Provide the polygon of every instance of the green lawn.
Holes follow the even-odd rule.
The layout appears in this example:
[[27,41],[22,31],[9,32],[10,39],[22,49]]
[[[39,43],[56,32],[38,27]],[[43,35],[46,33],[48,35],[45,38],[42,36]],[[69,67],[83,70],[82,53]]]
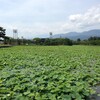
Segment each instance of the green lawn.
[[95,92],[90,87],[94,86],[100,82],[100,46],[16,46],[14,47],[8,48],[4,48],[0,49],[0,96],[1,100],[24,100],[22,99],[29,100],[85,100],[87,96]]

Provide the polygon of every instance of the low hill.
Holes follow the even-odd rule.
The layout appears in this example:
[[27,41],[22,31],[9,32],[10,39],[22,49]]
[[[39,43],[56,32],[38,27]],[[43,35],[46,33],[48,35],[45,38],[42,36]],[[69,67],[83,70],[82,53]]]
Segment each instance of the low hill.
[[95,30],[91,30],[82,32],[71,32],[63,34],[59,34],[53,35],[53,38],[68,38],[74,40],[78,39],[79,38],[83,40],[83,39],[87,39],[92,36],[93,38],[93,36],[97,36],[100,37],[100,29],[93,29]]

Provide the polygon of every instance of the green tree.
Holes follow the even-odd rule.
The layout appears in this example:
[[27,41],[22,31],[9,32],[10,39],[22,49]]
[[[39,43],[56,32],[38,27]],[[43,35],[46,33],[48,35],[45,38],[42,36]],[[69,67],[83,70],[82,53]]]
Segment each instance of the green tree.
[[7,30],[2,27],[0,27],[0,37],[4,37],[3,38],[5,37],[5,31]]
[[39,38],[34,38],[33,40],[36,45],[39,45],[41,41],[41,39]]

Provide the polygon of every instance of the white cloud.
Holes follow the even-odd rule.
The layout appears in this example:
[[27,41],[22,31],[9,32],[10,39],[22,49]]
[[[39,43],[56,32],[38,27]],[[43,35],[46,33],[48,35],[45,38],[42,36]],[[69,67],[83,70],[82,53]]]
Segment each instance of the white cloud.
[[30,34],[33,38],[38,32],[40,35],[43,34],[47,34],[51,31],[54,32],[58,32],[58,30],[61,24],[58,17],[60,17],[58,16],[63,14],[59,14],[63,12],[63,5],[62,0],[16,0],[0,0],[0,7],[1,5],[0,12],[0,25],[7,29],[7,35],[12,36],[12,30],[14,29],[18,29],[19,35],[20,36],[22,35],[26,37]]
[[71,15],[69,16],[69,20],[73,22],[78,21],[80,21],[82,19],[82,15],[81,14],[77,14],[75,15]]
[[72,30],[78,31],[82,30],[83,32],[83,29],[89,28],[93,28],[93,25],[95,29],[97,27],[98,28],[99,27],[100,29],[100,5],[99,5],[95,7],[91,7],[93,8],[86,10],[88,11],[83,14],[78,14],[70,15],[69,18],[69,22],[67,21],[64,25],[63,24],[61,29],[67,31],[74,31]]
[[[13,33],[12,32],[13,29],[18,29],[19,34],[20,38],[21,36],[28,37],[33,37],[38,36],[44,34],[44,35],[48,35],[51,31],[55,34],[61,33],[69,31],[78,31],[82,30],[82,31],[89,27],[95,28],[94,27],[100,27],[100,6],[97,6],[92,8],[88,10],[84,13],[81,13],[81,11],[83,12],[85,7],[85,11],[87,8],[87,7],[90,3],[86,5],[84,5],[81,4],[84,0],[81,2],[79,1],[81,0],[77,0],[76,3],[71,0],[0,0],[0,25],[7,29],[7,32],[6,32],[8,36],[12,36]],[[81,6],[82,10],[78,10]],[[69,16],[69,19],[66,19],[67,16]],[[85,0],[84,4],[88,1],[86,0]],[[78,14],[74,14],[77,12],[79,12]],[[78,4],[77,2],[80,2],[78,6]],[[94,1],[93,4],[94,6]],[[72,14],[73,12],[73,16]]]
[[49,23],[50,24],[44,23],[37,23],[39,22],[30,24],[25,25],[27,24],[23,25],[23,23],[17,22],[14,23],[10,24],[5,24],[7,23],[0,25],[5,27],[4,28],[8,29],[6,31],[6,35],[11,36],[12,38],[13,34],[13,29],[17,29],[18,31],[18,36],[20,39],[23,35],[24,38],[28,38],[41,37],[49,36],[49,32],[58,33],[60,25],[62,24],[58,22],[59,23],[53,23],[55,24]]

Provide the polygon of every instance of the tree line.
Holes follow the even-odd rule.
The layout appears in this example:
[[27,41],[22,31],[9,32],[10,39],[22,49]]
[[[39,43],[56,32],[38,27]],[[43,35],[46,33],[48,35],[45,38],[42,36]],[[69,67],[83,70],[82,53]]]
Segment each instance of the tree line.
[[94,36],[92,36],[87,39],[83,40],[82,41],[79,37],[77,40],[77,41],[72,42],[77,45],[100,45],[100,37]]
[[[29,40],[31,39],[18,39],[20,38],[16,39],[6,36],[5,31],[7,30],[2,27],[0,27],[0,43],[3,42],[4,44],[17,45],[71,45],[69,46],[74,45],[100,45],[100,37],[98,37],[94,36],[89,38],[85,40],[81,40],[79,37],[77,40],[72,40],[68,38],[36,38]],[[4,40],[1,39],[2,37],[3,39]]]
[[39,45],[73,45],[72,40],[71,40],[67,38],[53,38],[55,39],[51,38],[34,38],[33,41],[34,44]]
[[56,38],[52,39],[48,38],[35,38],[33,39],[33,43],[37,45],[100,45],[100,37],[93,36],[91,37],[87,38],[89,39],[81,40],[79,37],[77,40],[73,40],[66,38]]

